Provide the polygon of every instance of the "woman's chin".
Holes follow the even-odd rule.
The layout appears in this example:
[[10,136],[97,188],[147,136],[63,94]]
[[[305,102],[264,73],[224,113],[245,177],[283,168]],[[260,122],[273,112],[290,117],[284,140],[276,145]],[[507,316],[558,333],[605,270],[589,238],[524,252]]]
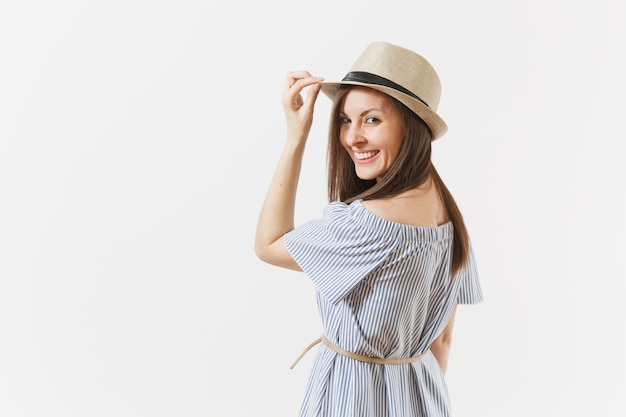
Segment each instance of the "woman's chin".
[[365,181],[376,180],[378,176],[376,174],[369,172],[364,172],[357,170],[355,171],[358,178]]

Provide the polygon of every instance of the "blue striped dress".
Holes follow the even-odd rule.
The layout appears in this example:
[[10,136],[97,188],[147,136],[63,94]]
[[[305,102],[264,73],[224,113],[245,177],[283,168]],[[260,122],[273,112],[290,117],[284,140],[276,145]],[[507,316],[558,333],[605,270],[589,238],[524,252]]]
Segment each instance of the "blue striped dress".
[[[380,217],[367,210],[358,199],[350,205],[335,201],[327,206],[321,219],[306,222],[285,235],[286,248],[313,282],[317,291],[317,301],[324,334],[331,343],[353,353],[370,357],[389,358],[407,358],[424,353],[445,327],[456,304],[473,304],[483,300],[472,250],[468,266],[450,280],[449,271],[452,252],[453,227],[451,222],[437,227],[423,227],[400,224]],[[408,364],[376,364],[361,362],[340,354],[320,343],[311,371],[299,417],[437,417],[450,415],[450,405],[445,379],[434,355],[428,351],[421,360]]]

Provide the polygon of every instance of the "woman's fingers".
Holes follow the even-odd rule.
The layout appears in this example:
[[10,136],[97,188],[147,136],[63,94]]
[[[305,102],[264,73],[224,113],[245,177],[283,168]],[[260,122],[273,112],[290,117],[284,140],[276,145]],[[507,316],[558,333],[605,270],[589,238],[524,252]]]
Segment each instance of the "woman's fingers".
[[305,79],[313,76],[307,71],[291,71],[287,73],[285,89],[286,88],[287,89],[293,86],[293,84],[297,81],[301,79]]
[[294,84],[299,84],[299,86],[304,87],[311,84],[322,81],[324,79],[321,77],[316,77],[311,74],[307,71],[292,71],[287,74],[286,83],[286,88],[290,88],[294,86]]
[[322,79],[320,79],[320,81],[313,85],[309,89],[307,93],[306,100],[306,104],[310,107],[312,107],[316,100],[319,93],[321,89],[321,85],[320,83]]
[[[302,141],[307,139],[312,122],[314,105],[321,87],[320,83],[324,78],[312,76],[308,71],[292,71],[287,74],[282,100],[287,123],[287,129],[288,137],[293,140]],[[303,100],[302,94],[302,90],[309,87],[306,96],[306,100]]]
[[[299,109],[304,103],[301,94],[302,90],[307,87],[319,84],[324,79],[321,77],[314,77],[307,71],[292,71],[287,74],[285,88],[283,95],[283,103],[286,108],[293,110]],[[310,89],[307,95],[307,102],[310,98],[314,101],[319,91],[319,87]]]

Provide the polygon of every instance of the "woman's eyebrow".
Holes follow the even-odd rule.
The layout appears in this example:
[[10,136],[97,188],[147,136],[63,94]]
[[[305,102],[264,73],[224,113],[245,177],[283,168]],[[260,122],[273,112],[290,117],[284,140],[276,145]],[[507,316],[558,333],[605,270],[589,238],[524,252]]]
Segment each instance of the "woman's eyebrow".
[[383,111],[377,108],[370,108],[368,109],[363,111],[360,115],[361,116],[363,116],[372,111],[374,111],[383,112]]
[[[383,110],[376,108],[369,108],[361,112],[359,116],[361,117],[372,111],[384,112],[383,111]],[[347,116],[347,114],[345,112],[341,111],[339,111],[339,115],[343,116]]]

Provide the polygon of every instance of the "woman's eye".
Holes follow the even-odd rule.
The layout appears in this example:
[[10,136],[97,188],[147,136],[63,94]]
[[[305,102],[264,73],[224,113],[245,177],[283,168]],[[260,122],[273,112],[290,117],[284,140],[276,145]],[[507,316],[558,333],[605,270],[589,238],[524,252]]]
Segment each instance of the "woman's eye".
[[341,117],[340,116],[339,121],[341,124],[345,124],[350,123],[350,119],[345,117]]
[[375,117],[367,117],[365,121],[367,123],[375,123],[379,122],[379,119]]

